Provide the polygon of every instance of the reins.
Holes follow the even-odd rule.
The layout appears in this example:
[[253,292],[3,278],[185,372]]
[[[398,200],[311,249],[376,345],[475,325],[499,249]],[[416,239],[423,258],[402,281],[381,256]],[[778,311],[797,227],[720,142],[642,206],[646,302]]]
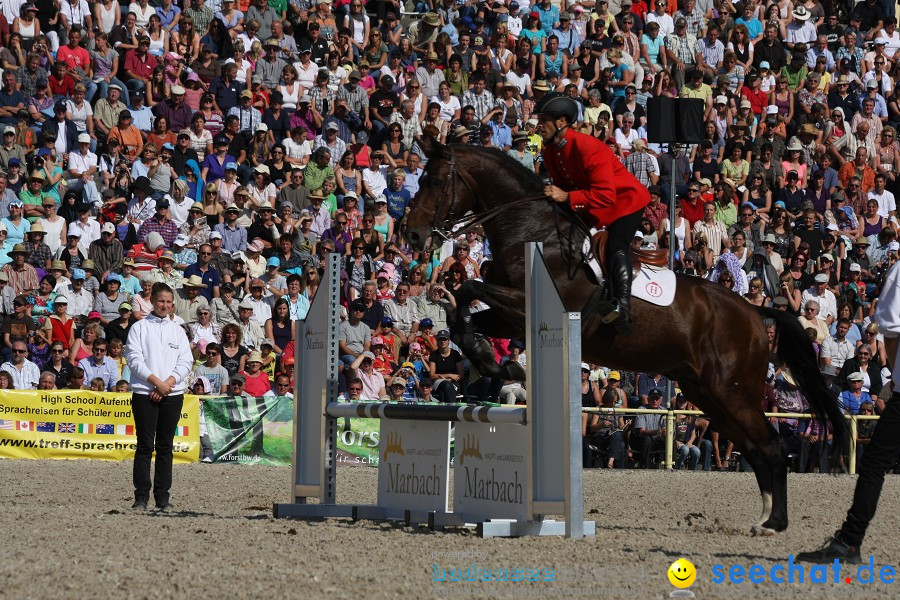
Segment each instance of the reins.
[[[507,203],[501,204],[477,213],[473,212],[460,216],[456,216],[457,206],[459,201],[456,192],[456,182],[458,178],[477,202],[478,195],[464,175],[458,170],[455,153],[451,146],[447,146],[450,155],[447,161],[451,170],[443,186],[444,190],[443,197],[450,197],[450,207],[442,220],[438,212],[423,206],[417,209],[433,216],[431,232],[446,242],[456,235],[463,235],[495,219],[511,210],[539,201],[548,201],[553,209],[555,226],[560,247],[568,269],[568,277],[573,280],[582,264],[588,263],[594,257],[591,245],[585,253],[577,238],[580,232],[588,241],[592,236],[591,229],[578,213],[559,203],[552,201],[543,193],[527,195]],[[564,221],[568,221],[570,227],[565,231]]]

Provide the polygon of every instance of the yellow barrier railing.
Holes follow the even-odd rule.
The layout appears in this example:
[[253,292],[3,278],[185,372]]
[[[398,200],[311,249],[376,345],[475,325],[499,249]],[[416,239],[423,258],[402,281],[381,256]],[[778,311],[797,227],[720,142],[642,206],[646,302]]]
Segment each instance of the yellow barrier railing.
[[[676,415],[688,415],[703,416],[704,412],[695,410],[657,409],[606,407],[587,407],[582,409],[582,413],[597,414],[614,414],[618,416],[644,414],[656,414],[665,416],[666,428],[665,459],[665,468],[674,469],[674,429]],[[879,420],[879,415],[844,415],[849,422],[849,462],[848,469],[850,474],[856,474],[856,453],[858,426],[858,420]],[[808,413],[777,413],[767,412],[763,414],[768,418],[772,417],[788,419],[810,419],[816,416]]]

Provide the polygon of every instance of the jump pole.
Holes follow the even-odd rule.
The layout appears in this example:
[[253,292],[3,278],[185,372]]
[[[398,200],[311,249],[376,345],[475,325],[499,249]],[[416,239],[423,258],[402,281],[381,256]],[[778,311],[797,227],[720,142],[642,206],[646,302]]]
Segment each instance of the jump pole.
[[[296,375],[294,411],[294,446],[290,495],[292,502],[273,505],[273,516],[312,519],[332,517],[379,520],[402,520],[409,524],[426,524],[432,528],[474,525],[482,537],[512,537],[530,535],[563,535],[576,538],[595,535],[595,522],[583,520],[583,491],[580,430],[580,314],[566,312],[540,253],[540,244],[527,245],[528,401],[526,407],[485,407],[430,404],[349,403],[337,401],[339,265],[337,255],[328,255],[325,273],[306,320],[296,324]],[[337,504],[336,442],[338,418],[353,418],[377,418],[381,420],[378,502],[370,505]],[[456,423],[456,455],[453,510],[449,507],[450,423]],[[565,521],[547,520],[545,515],[564,515]]]

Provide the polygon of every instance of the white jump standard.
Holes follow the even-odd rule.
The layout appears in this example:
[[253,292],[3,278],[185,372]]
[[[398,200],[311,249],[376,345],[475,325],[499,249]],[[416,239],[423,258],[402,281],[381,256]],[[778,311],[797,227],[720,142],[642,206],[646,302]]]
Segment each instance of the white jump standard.
[[[543,260],[538,243],[527,245],[528,399],[526,407],[484,407],[429,404],[337,403],[339,263],[337,255],[329,255],[322,283],[306,319],[296,325],[296,384],[294,410],[294,443],[291,503],[273,505],[274,517],[320,518],[333,517],[373,520],[403,520],[408,524],[426,524],[432,528],[475,525],[481,537],[540,535],[562,535],[575,538],[595,535],[595,522],[584,520],[581,454],[580,313],[566,312]],[[370,505],[349,505],[336,503],[337,418],[377,418],[381,420],[377,503]],[[455,423],[456,456],[454,468],[453,511],[449,510],[450,444],[451,422]],[[562,515],[564,520],[545,520],[546,515]]]

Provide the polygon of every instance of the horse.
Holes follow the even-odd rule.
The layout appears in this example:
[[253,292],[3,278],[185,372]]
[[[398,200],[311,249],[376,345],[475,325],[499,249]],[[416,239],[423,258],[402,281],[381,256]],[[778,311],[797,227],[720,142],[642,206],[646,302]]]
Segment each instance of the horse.
[[[771,351],[790,372],[818,419],[833,426],[835,447],[842,447],[844,419],[819,370],[815,352],[796,316],[766,307],[755,307],[727,288],[699,278],[678,274],[676,295],[670,306],[658,306],[633,297],[633,322],[629,332],[602,323],[600,318],[582,318],[582,358],[615,369],[664,374],[678,382],[681,389],[715,424],[716,428],[730,439],[753,468],[762,499],[762,514],[750,531],[756,535],[770,535],[787,529],[787,447],[763,413],[764,388]],[[453,225],[482,225],[493,259],[482,281],[466,280],[455,296],[458,309],[450,336],[481,374],[512,379],[522,376],[516,365],[497,365],[489,344],[482,336],[513,339],[525,339],[525,244],[531,241],[543,242],[543,255],[567,310],[589,312],[599,284],[586,266],[581,246],[590,233],[574,211],[545,197],[541,178],[498,150],[458,144],[443,145],[427,135],[418,142],[428,160],[407,217],[407,236],[412,248],[423,252],[440,239],[449,239]],[[773,320],[777,329],[772,349],[763,319]],[[476,300],[490,307],[477,313],[466,308]]]

